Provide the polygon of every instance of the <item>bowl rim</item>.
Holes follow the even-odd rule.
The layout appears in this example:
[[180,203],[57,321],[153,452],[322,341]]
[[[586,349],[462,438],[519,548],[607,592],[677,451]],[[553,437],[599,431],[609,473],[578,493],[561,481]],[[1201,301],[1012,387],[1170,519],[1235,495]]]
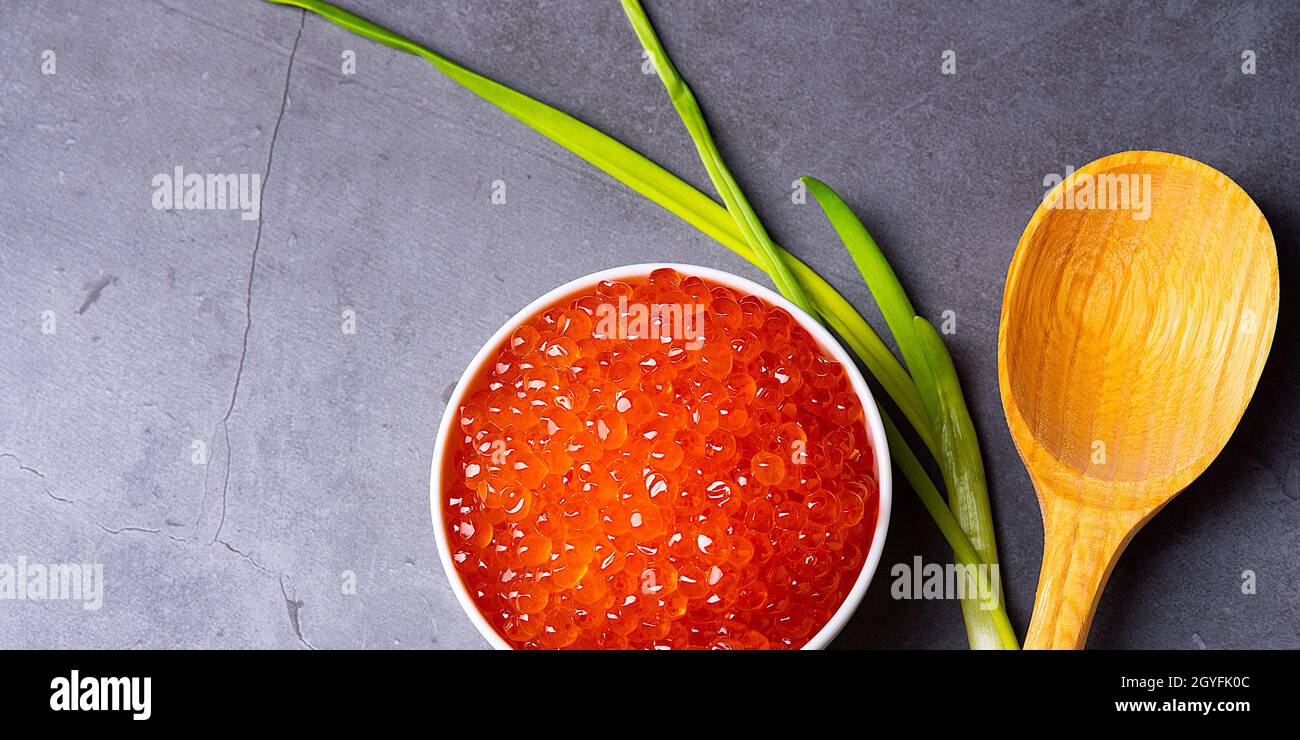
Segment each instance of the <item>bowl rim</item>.
[[452,560],[442,507],[441,463],[450,442],[452,424],[467,387],[512,332],[528,318],[563,297],[602,280],[617,280],[647,276],[656,269],[671,268],[686,276],[695,275],[718,284],[758,296],[769,303],[785,310],[829,353],[843,366],[852,387],[863,405],[864,420],[875,457],[878,487],[878,512],[870,546],[854,584],[841,605],[827,622],[801,649],[823,650],[841,631],[860,605],[881,559],[889,525],[892,499],[892,470],[886,433],[873,395],[856,363],[839,342],[820,322],[778,293],[749,279],[714,268],[678,262],[655,262],[634,264],[604,269],[573,279],[546,292],[516,312],[484,343],[463,372],[444,408],[430,466],[430,510],[440,562],[458,602],[483,637],[496,649],[510,650],[514,649],[482,615]]

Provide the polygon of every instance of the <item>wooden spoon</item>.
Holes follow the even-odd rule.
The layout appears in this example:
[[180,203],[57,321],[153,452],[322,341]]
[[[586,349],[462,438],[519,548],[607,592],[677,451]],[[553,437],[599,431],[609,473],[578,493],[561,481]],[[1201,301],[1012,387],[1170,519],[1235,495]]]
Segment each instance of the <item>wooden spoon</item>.
[[1262,213],[1246,193],[1226,176],[1199,161],[1168,153],[1137,151],[1108,156],[1090,163],[1055,187],[1034,214],[1019,241],[1006,281],[999,336],[999,375],[1002,401],[1013,438],[1034,483],[1044,522],[1044,556],[1026,648],[1082,648],[1101,592],[1121,552],[1138,529],[1207,467],[1227,442],[1251,398],[1271,346],[1278,310],[1278,268],[1273,236]]

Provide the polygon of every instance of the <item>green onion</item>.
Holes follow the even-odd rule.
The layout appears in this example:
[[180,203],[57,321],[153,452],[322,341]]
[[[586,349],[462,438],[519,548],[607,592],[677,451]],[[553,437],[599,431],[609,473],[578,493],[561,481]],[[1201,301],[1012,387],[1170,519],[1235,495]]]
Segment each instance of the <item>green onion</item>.
[[[934,344],[921,340],[920,329],[914,329],[913,318],[920,320],[887,260],[867,230],[834,191],[814,177],[802,178],[819,202],[856,262],[898,343],[929,416],[929,433],[941,428],[949,433],[939,438],[938,458],[952,506],[968,515],[958,522],[975,521],[957,541],[957,547],[967,548],[966,534],[977,532],[989,547],[974,550],[989,565],[996,565],[996,548],[992,546],[991,514],[978,446],[951,362],[938,335],[926,321],[924,328],[934,335],[946,366],[933,356]],[[774,245],[721,158],[698,103],[665,50],[639,0],[622,0],[623,8],[643,46],[653,63],[716,188],[752,248],[764,256],[764,267],[781,290],[798,303],[804,292],[788,293],[788,275],[772,269],[783,265]],[[1018,647],[1013,632],[1000,633],[995,614],[1009,627],[999,589],[990,603],[979,603],[974,595],[961,601],[970,644],[979,648]],[[921,474],[919,491],[935,487],[920,467],[913,467],[911,477]],[[906,445],[901,435],[895,434],[890,446]],[[960,532],[941,525],[946,536],[956,538]],[[941,387],[935,373],[949,370]],[[959,426],[959,416],[965,419],[965,427]],[[969,436],[954,432],[969,429]],[[989,529],[978,526],[987,519]],[[914,458],[909,447],[905,455]]]
[[[893,461],[911,485],[951,546],[958,564],[975,570],[979,593],[993,593],[993,587],[987,571],[979,567],[982,563],[980,554],[975,550],[915,455],[906,444],[901,434],[892,421],[884,417],[884,423]],[[1018,642],[1003,603],[999,580],[996,601],[982,603],[966,599],[962,601],[964,617],[967,625],[968,641],[973,649],[1018,649]],[[977,621],[972,622],[968,605],[972,606],[982,615]],[[973,626],[981,632],[977,635],[972,633]]]
[[[950,358],[932,326],[917,314],[890,265],[868,231],[833,190],[813,177],[802,178],[822,207],[860,269],[898,345],[929,415],[929,426],[917,427],[931,434],[940,429],[937,454],[952,508],[965,515],[955,520],[962,526],[955,530],[936,517],[946,537],[955,542],[954,550],[972,548],[985,565],[997,566],[990,507],[978,445]],[[789,276],[770,238],[721,158],[698,103],[667,54],[639,0],[622,0],[623,8],[654,65],[716,188],[750,246],[763,257],[764,267],[782,292],[806,309],[803,291],[789,292]],[[961,601],[970,645],[977,648],[1018,647],[998,591],[990,603],[980,603],[975,595]],[[918,465],[904,471],[917,493],[935,487]],[[891,448],[903,447],[904,457],[916,459],[897,432],[891,441]],[[967,542],[967,536],[975,539],[986,547]],[[951,511],[944,506],[942,513],[952,520]],[[914,319],[925,324],[914,328]],[[933,517],[937,512],[927,505]]]
[[[916,316],[912,322],[928,375],[933,379],[935,400],[932,416],[941,452],[939,462],[949,494],[949,505],[984,564],[997,568],[998,558],[993,528],[992,513],[978,439],[961,390],[955,367],[938,331],[924,317]],[[962,599],[962,605],[970,646],[980,649],[1017,649],[1019,645],[1014,633],[1007,623],[999,581],[994,608],[975,599]]]
[[[937,459],[949,494],[949,505],[984,565],[994,567],[998,564],[991,509],[979,446],[952,360],[937,330],[925,319],[917,315],[899,280],[872,236],[844,201],[829,186],[810,176],[802,179],[821,206],[857,266],[890,329],[921,396],[938,442]],[[1006,617],[999,583],[994,604],[980,603],[976,597],[961,600],[970,645],[976,648],[1018,648],[1018,643]]]
[[931,423],[933,419],[934,387],[933,379],[927,376],[927,367],[913,329],[913,319],[916,313],[899,280],[872,236],[850,208],[832,188],[814,177],[806,176],[801,179],[822,209],[858,268],[890,331],[894,337],[907,369],[914,378]]
[[[449,78],[677,216],[769,274],[784,293],[822,319],[846,341],[906,417],[930,452],[939,458],[939,446],[926,405],[913,380],[876,333],[851,304],[811,268],[772,242],[722,163],[696,105],[676,95],[673,102],[700,125],[690,131],[715,183],[731,211],[637,152],[578,119],[468,69],[400,35],[321,0],[267,0],[273,3],[306,9],[351,32],[396,49],[422,57]],[[935,487],[891,420],[881,412],[890,433],[890,446],[900,466],[963,564],[974,560],[961,554],[977,552],[940,498]],[[660,70],[671,68],[646,19],[646,26],[659,52],[655,60]],[[674,68],[669,74],[680,79]]]
[[721,157],[696,98],[671,61],[638,0],[622,0],[623,8],[666,89],[672,102],[692,139],[714,186],[751,248],[761,256],[764,270],[772,277],[780,292],[810,315],[816,314],[801,285],[793,278],[788,267],[778,254],[775,245]]

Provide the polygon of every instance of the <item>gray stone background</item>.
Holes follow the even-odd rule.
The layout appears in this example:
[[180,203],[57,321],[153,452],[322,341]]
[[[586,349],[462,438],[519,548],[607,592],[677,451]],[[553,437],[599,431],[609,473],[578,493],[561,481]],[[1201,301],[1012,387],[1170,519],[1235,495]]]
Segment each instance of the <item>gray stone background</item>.
[[[482,342],[520,306],[556,284],[598,269],[649,259],[691,262],[763,278],[731,253],[455,85],[421,61],[359,39],[297,10],[248,1],[4,0],[0,15],[0,562],[103,562],[107,581],[104,608],[92,613],[66,602],[0,601],[0,647],[484,648],[438,565],[426,499],[431,446],[452,384]],[[774,233],[881,324],[852,265],[816,206],[791,203],[790,182],[811,173],[837,186],[873,230],[924,314],[956,311],[958,332],[949,339],[985,446],[1011,617],[1023,635],[1033,602],[1042,535],[1036,501],[1003,421],[996,380],[996,332],[1003,281],[1018,236],[1043,193],[1043,176],[1115,151],[1147,147],[1192,155],[1228,173],[1257,200],[1277,236],[1283,300],[1275,344],[1254,403],[1216,464],[1137,536],[1115,572],[1092,630],[1092,648],[1295,648],[1300,642],[1300,441],[1296,378],[1297,162],[1300,116],[1300,5],[1293,2],[843,2],[655,0],[646,4],[679,66],[695,88],[734,171]],[[707,190],[702,168],[657,79],[642,75],[640,49],[616,2],[350,2],[346,6],[594,124]],[[900,487],[884,562],[866,601],[836,647],[961,648],[965,640],[956,604],[890,599],[888,565],[948,557],[942,540],[909,491]],[[151,178],[178,165],[199,173],[259,173],[266,178],[261,221],[242,221],[235,212],[153,210]],[[943,50],[956,51],[957,76],[939,74]],[[507,182],[507,204],[490,205],[492,181]],[[341,332],[343,309],[356,310],[357,334]],[[356,76],[340,73],[344,50],[356,51]],[[56,52],[56,75],[40,72],[45,49]],[[1243,75],[1241,54],[1255,51],[1257,74]],[[193,442],[206,444],[208,464],[192,463]],[[1241,593],[1246,570],[1256,573],[1257,594]],[[355,573],[356,594],[343,594],[344,572]],[[56,333],[41,333],[44,312],[55,315]]]

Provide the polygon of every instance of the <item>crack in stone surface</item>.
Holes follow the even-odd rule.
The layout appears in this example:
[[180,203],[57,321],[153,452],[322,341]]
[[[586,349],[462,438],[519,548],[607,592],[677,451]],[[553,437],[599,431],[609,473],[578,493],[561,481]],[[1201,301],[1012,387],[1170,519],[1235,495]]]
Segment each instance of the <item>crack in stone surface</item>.
[[101,530],[112,535],[117,535],[134,533],[141,534],[161,534],[174,541],[182,543],[186,543],[187,539],[177,537],[158,529],[129,525],[118,528],[112,528],[91,517],[91,521]]
[[101,271],[99,277],[93,281],[87,281],[83,286],[83,290],[88,292],[81,305],[76,311],[77,315],[82,315],[92,306],[97,303],[104,289],[109,286],[115,284],[118,280],[117,276]]
[[[219,423],[223,433],[226,455],[221,495],[221,514],[212,542],[223,544],[234,552],[239,552],[219,538],[226,518],[228,489],[233,451],[230,441],[229,421],[236,404],[248,351],[248,343],[252,322],[252,294],[256,276],[257,260],[262,238],[265,214],[265,209],[259,209],[245,295],[245,323],[241,343],[241,350],[228,406]],[[278,113],[270,138],[265,170],[260,187],[259,202],[264,202],[266,187],[271,175],[275,148],[282,122],[289,104],[289,93],[293,67],[305,24],[306,10],[300,12],[300,22],[289,55]],[[206,497],[207,483],[207,472],[205,472],[204,492]]]
[[292,599],[288,594],[285,588],[285,578],[282,574],[280,578],[280,587],[286,606],[291,626],[296,637],[301,644],[311,650],[315,650],[314,646],[305,640],[302,633],[300,619],[300,611],[305,605],[304,601]]
[[[0,453],[0,459],[10,459],[14,461],[19,471],[28,473],[35,476],[44,482],[47,478],[41,471],[35,468],[25,465],[19,457],[14,453]],[[47,487],[43,487],[42,489],[46,496],[53,500],[67,504],[76,504],[74,500],[61,497],[55,494]]]
[[[112,535],[117,535],[130,533],[153,534],[163,534],[173,541],[186,542],[186,538],[180,538],[165,532],[163,530],[131,525],[115,528],[107,526],[97,519],[89,512],[84,510],[80,512],[97,527],[103,531]],[[26,465],[22,461],[16,454],[6,452],[0,454],[0,459],[8,458],[14,460],[19,470],[31,474],[44,481],[47,477],[37,469]],[[42,490],[49,499],[76,507],[76,501],[58,496],[47,487]]]
[[[295,637],[306,648],[316,650],[302,635],[300,613],[304,605],[303,601],[290,598],[285,585],[286,575],[265,566],[252,555],[236,547],[221,536],[228,511],[228,490],[232,464],[233,451],[228,423],[235,409],[247,359],[249,338],[253,321],[252,298],[264,226],[265,208],[259,210],[250,259],[245,294],[245,325],[242,333],[240,353],[229,401],[223,415],[214,426],[210,439],[215,440],[220,429],[225,448],[225,459],[221,492],[221,513],[212,541],[248,563],[261,573],[277,578]],[[278,113],[271,133],[264,172],[260,187],[259,200],[264,204],[266,188],[271,176],[276,145],[283,120],[290,103],[289,92],[295,60],[305,25],[306,11],[300,11],[299,23],[288,57]],[[210,464],[204,472],[203,493],[206,501],[211,468]],[[205,514],[201,510],[192,536],[196,536]]]
[[14,460],[19,470],[23,472],[27,472],[33,474],[44,481],[45,475],[37,469],[25,465],[19,457],[15,454],[5,452],[7,453],[0,453],[0,459],[6,458]]
[[135,526],[125,526],[115,529],[107,526],[95,520],[96,526],[107,533],[115,535],[126,533],[137,533],[162,534],[161,530]]
[[253,556],[235,547],[225,540],[217,540],[217,543],[223,546],[232,553],[237,555],[250,563],[257,569],[269,575],[283,578],[283,574],[280,574],[264,566]]

